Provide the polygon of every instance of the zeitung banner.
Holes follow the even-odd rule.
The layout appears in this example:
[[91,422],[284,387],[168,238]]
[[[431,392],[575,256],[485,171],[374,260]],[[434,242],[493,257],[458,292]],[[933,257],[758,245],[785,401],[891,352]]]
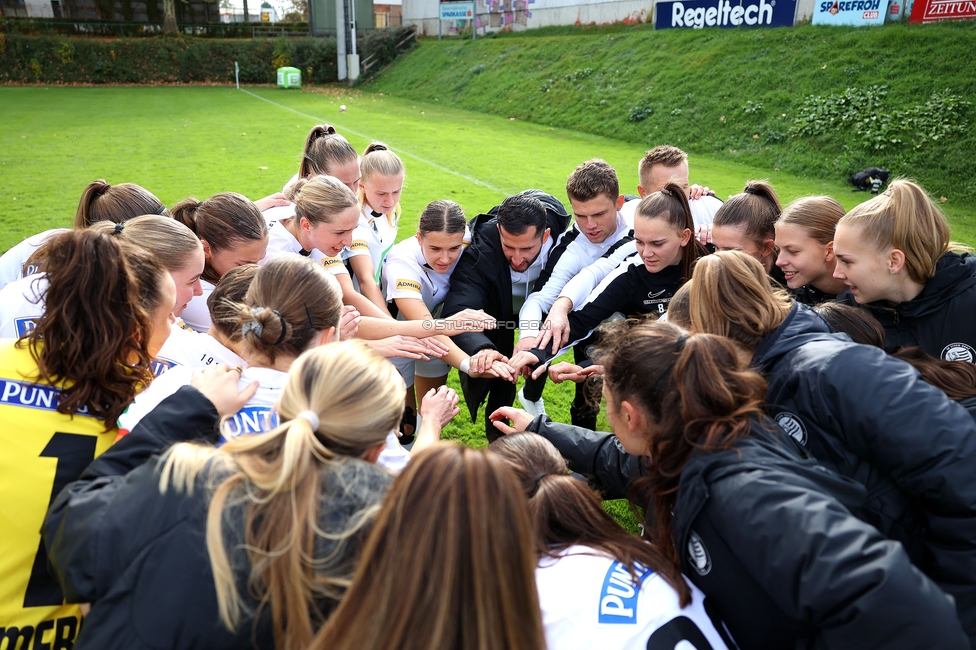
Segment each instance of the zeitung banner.
[[946,20],[959,20],[976,19],[976,0],[915,0],[910,17],[910,23],[925,23]]

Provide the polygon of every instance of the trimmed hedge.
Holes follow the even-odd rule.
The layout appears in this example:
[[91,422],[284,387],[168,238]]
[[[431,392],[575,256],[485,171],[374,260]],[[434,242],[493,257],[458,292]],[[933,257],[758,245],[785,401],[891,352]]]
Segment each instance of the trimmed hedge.
[[[291,38],[240,40],[184,37],[180,38],[120,38],[116,39],[74,38],[63,36],[34,36],[0,33],[0,83],[70,84],[75,83],[110,84],[136,84],[207,82],[225,83],[234,81],[234,61],[239,62],[241,83],[274,83],[276,68],[291,66],[301,69],[304,83],[328,83],[337,81],[337,44],[334,38]],[[376,50],[382,63],[377,69],[396,58],[396,46],[412,28],[393,28],[374,31],[360,41],[359,48],[364,57]]]
[[56,84],[85,83],[126,83],[130,84],[188,82],[234,82],[234,61],[240,65],[240,81],[244,83],[274,83],[276,67],[288,65],[301,69],[305,82],[326,83],[336,81],[336,40],[329,38],[227,40],[180,38],[98,39],[0,34],[0,82]]

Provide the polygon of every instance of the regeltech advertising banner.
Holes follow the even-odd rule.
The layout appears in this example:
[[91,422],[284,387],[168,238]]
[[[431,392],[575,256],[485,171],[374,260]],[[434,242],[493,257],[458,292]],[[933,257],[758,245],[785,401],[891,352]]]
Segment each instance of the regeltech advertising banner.
[[744,27],[790,26],[794,24],[796,9],[796,0],[677,0],[669,2],[658,2],[655,8],[656,14],[655,29],[721,27],[725,28]]

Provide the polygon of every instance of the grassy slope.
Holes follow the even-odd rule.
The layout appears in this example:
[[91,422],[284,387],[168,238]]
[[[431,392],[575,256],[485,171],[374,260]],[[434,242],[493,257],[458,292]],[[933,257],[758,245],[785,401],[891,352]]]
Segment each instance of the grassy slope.
[[[727,30],[723,29],[654,31],[646,26],[592,30],[568,28],[482,40],[425,41],[367,87],[373,90],[581,131],[648,145],[667,142],[729,162],[748,162],[773,175],[776,168],[808,177],[829,178],[843,185],[849,173],[873,165],[887,166],[896,173],[918,177],[935,196],[948,196],[946,207],[956,218],[957,236],[972,241],[976,232],[976,175],[972,174],[971,153],[976,147],[976,109],[968,107],[969,133],[940,145],[894,154],[860,153],[845,132],[818,139],[785,138],[797,108],[806,95],[840,93],[847,87],[889,86],[888,108],[922,104],[935,91],[947,89],[976,103],[976,82],[971,63],[976,43],[976,22],[918,26],[901,24],[869,29],[804,26],[791,29]],[[654,112],[642,122],[627,121],[632,109],[647,102]],[[746,113],[749,101],[763,106],[759,111]],[[693,171],[694,178],[718,182]]]

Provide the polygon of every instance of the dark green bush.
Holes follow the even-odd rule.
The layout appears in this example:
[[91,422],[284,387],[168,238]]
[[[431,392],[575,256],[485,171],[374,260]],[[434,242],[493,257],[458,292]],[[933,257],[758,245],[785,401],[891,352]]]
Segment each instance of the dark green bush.
[[306,82],[325,83],[336,81],[336,41],[332,38],[230,40],[187,38],[154,38],[112,39],[70,38],[62,36],[27,36],[15,34],[0,35],[0,82],[59,84],[82,83],[123,83],[132,84],[155,83],[234,82],[234,61],[239,63],[241,83],[274,83],[275,69],[281,65],[291,65],[300,69]]

